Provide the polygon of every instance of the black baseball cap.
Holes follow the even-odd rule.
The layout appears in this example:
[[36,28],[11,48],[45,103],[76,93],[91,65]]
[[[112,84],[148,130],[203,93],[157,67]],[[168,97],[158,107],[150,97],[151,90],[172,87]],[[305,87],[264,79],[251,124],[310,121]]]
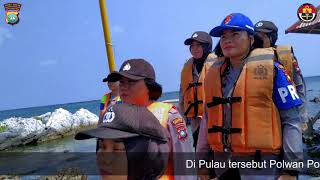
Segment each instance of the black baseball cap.
[[[127,104],[117,104],[110,107],[104,119],[104,122],[96,128],[91,130],[83,131],[75,135],[75,139],[80,140],[92,138],[110,139],[114,140],[118,139],[122,139],[125,147],[128,164],[128,179],[155,179],[164,173],[168,163],[170,148],[168,141],[169,135],[166,129],[162,126],[157,118],[145,107]],[[114,156],[122,156],[119,153]],[[119,170],[118,173],[123,171]],[[116,174],[118,172],[112,172]]]
[[167,142],[167,135],[165,129],[161,125],[156,117],[145,107],[127,104],[123,103],[124,104],[118,104],[111,106],[105,116],[104,123],[98,126],[97,128],[80,132],[75,135],[75,139],[80,140],[93,138],[110,139],[123,139],[136,137],[141,136],[160,141]]
[[143,59],[128,59],[130,60],[126,60],[121,66],[118,72],[115,71],[108,75],[110,76],[109,78],[113,80],[120,80],[120,79],[122,76],[133,80],[141,80],[147,78],[149,78],[155,80],[155,72],[151,64],[145,60]]
[[193,33],[191,37],[185,40],[184,43],[186,45],[191,45],[193,41],[196,41],[200,43],[212,44],[212,39],[210,35],[206,32],[202,31],[197,31]]
[[108,76],[104,78],[103,78],[102,82],[115,82],[119,81],[115,78],[111,76],[111,72],[109,75],[108,73]]
[[278,32],[278,28],[277,27],[273,22],[269,21],[262,20],[260,21],[255,24],[255,28],[256,32],[270,33],[273,32],[277,33]]

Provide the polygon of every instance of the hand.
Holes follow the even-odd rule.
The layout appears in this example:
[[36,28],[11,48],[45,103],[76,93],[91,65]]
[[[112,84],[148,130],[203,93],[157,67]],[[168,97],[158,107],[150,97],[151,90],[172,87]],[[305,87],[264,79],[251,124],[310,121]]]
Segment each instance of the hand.
[[296,176],[286,175],[282,175],[276,180],[297,180]]

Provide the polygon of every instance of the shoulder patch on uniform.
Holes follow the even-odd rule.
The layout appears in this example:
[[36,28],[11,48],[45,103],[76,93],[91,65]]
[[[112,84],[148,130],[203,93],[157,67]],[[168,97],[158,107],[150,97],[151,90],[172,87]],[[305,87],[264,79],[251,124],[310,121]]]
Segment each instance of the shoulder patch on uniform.
[[274,93],[273,91],[274,97],[274,101],[278,109],[288,109],[295,106],[300,105],[302,102],[299,97],[289,75],[287,74],[285,70],[278,67],[278,64],[276,67],[278,72],[277,73],[276,78],[274,84]]
[[175,129],[178,136],[178,139],[181,141],[185,141],[187,139],[188,135],[187,127],[186,126],[182,118],[177,118],[175,119],[171,122]]
[[172,123],[174,126],[179,125],[179,123],[182,123],[184,125],[183,119],[181,118],[177,118],[173,120]]
[[174,114],[175,114],[179,113],[177,107],[173,105],[171,109],[170,108],[169,113]]

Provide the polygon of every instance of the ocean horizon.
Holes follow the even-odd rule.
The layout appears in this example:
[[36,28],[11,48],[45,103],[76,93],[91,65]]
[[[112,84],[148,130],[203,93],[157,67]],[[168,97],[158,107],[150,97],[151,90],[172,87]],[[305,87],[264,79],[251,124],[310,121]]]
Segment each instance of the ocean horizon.
[[[28,107],[16,109],[2,110],[0,112],[0,121],[13,117],[17,117],[28,118],[36,116],[39,116],[48,112],[52,112],[57,109],[62,108],[72,113],[74,113],[82,108],[86,109],[93,113],[97,115],[99,114],[99,106],[100,100],[87,100],[89,101],[74,102],[58,104],[32,107]],[[315,97],[320,97],[320,76],[312,76],[310,77],[306,77],[305,79],[307,90],[307,97],[308,101]],[[172,91],[163,93],[159,100],[160,101],[171,99],[179,99],[179,91]],[[317,113],[315,111],[320,111],[320,106],[314,103],[310,103],[308,102],[307,107],[310,115]]]

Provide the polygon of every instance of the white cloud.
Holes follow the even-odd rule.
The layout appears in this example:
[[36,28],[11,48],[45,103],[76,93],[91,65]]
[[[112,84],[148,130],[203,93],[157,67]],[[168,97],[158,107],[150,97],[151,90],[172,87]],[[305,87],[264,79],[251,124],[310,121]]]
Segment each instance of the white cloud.
[[50,60],[45,60],[40,62],[40,66],[49,66],[57,64],[57,60],[49,59]]
[[125,32],[125,28],[119,25],[115,25],[111,27],[111,32],[117,33],[121,33]]
[[11,38],[12,38],[12,34],[9,30],[9,29],[4,28],[0,27],[0,46],[7,40]]

